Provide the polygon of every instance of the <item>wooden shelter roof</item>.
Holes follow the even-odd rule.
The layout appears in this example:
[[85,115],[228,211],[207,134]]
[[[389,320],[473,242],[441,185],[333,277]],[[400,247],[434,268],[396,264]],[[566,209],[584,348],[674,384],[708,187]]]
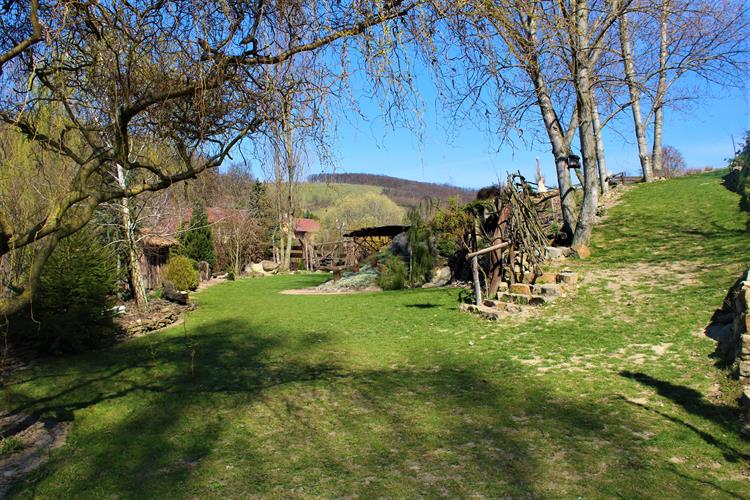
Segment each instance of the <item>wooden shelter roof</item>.
[[411,227],[408,225],[386,225],[384,226],[379,226],[363,228],[358,229],[345,234],[344,237],[352,238],[373,237],[393,237],[407,230]]

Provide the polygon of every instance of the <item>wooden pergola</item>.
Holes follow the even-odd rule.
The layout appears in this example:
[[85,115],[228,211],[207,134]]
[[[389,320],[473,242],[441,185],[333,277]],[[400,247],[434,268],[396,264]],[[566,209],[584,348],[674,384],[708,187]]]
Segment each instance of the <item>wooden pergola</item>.
[[387,225],[362,228],[344,234],[344,237],[349,239],[352,243],[350,252],[353,252],[356,261],[365,256],[378,252],[385,246],[390,244],[394,237],[408,230],[411,227],[407,225]]

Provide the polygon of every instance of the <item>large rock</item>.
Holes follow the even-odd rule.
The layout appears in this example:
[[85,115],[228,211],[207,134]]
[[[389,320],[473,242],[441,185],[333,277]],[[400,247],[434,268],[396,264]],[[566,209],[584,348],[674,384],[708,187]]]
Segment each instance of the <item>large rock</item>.
[[547,258],[551,260],[560,260],[566,257],[562,247],[557,247],[547,246],[546,249]]
[[390,244],[389,249],[392,254],[402,258],[408,261],[409,255],[409,243],[408,232],[402,232],[394,237]]
[[515,283],[510,285],[510,294],[531,295],[531,288],[528,284],[522,283]]
[[558,283],[570,286],[576,285],[578,281],[578,277],[577,273],[569,271],[563,271],[557,274],[557,280]]
[[262,269],[262,270],[266,272],[275,272],[278,270],[279,264],[275,262],[268,260],[264,260],[260,262]]
[[431,280],[422,287],[425,288],[429,288],[442,287],[446,285],[450,282],[452,275],[451,268],[448,266],[434,268],[431,274]]

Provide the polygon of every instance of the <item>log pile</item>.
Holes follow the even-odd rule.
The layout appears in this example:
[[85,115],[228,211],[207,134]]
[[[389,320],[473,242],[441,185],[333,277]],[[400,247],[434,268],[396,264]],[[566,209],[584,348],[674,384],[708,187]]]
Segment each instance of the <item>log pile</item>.
[[[486,298],[495,298],[501,284],[530,283],[542,274],[541,265],[545,258],[554,219],[547,217],[541,218],[540,214],[548,214],[549,197],[539,197],[521,174],[513,174],[508,177],[508,183],[501,188],[482,191],[474,207],[475,222],[473,232],[468,239],[471,243],[470,251],[467,256],[471,261],[476,303],[482,305],[482,292],[480,272],[485,272]],[[481,266],[478,259],[483,256],[489,260],[488,266]]]

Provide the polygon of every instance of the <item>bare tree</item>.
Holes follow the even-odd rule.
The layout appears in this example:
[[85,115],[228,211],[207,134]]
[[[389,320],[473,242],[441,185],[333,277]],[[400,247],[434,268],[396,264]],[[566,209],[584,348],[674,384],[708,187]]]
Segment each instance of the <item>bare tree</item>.
[[674,147],[668,145],[664,145],[662,151],[662,162],[661,171],[666,178],[672,178],[681,176],[686,174],[687,170],[687,164],[684,157],[680,151]]
[[[11,32],[1,40],[0,119],[49,153],[72,165],[64,195],[51,201],[43,214],[33,220],[17,221],[0,212],[0,256],[30,245],[34,251],[26,279],[13,285],[14,293],[0,300],[0,315],[11,314],[30,302],[43,265],[59,241],[84,226],[100,204],[163,189],[221,164],[240,141],[256,132],[268,117],[267,71],[303,53],[318,54],[316,64],[326,64],[344,40],[366,34],[371,36],[387,23],[407,17],[412,9],[426,3],[419,0],[379,3],[352,1],[297,2],[303,14],[295,22],[296,38],[286,45],[279,45],[275,32],[282,21],[285,2],[271,3],[260,0],[245,2],[231,0],[220,4],[173,1],[144,0],[133,2],[40,4],[32,1],[29,12],[20,12],[21,3],[11,2],[12,12],[3,14],[1,23]],[[133,135],[157,137],[163,146],[163,156],[155,161],[132,153]],[[137,172],[141,181],[124,189],[107,174],[116,163],[128,172]],[[61,127],[51,127],[42,110],[47,109],[61,119]]]
[[[660,0],[656,2],[632,1],[627,8],[622,8],[618,21],[621,66],[612,68],[616,71],[608,76],[611,85],[616,86],[618,81],[627,88],[628,100],[617,106],[618,110],[631,107],[635,132],[644,179],[649,182],[655,175],[662,175],[662,149],[664,114],[667,105],[706,97],[705,87],[696,84],[744,85],[743,76],[747,72],[750,27],[747,2],[724,0]],[[650,151],[647,143],[650,122],[653,142]],[[687,86],[682,86],[686,75],[695,76]],[[624,74],[624,78],[618,75],[619,70]],[[612,3],[622,5],[621,0]]]

